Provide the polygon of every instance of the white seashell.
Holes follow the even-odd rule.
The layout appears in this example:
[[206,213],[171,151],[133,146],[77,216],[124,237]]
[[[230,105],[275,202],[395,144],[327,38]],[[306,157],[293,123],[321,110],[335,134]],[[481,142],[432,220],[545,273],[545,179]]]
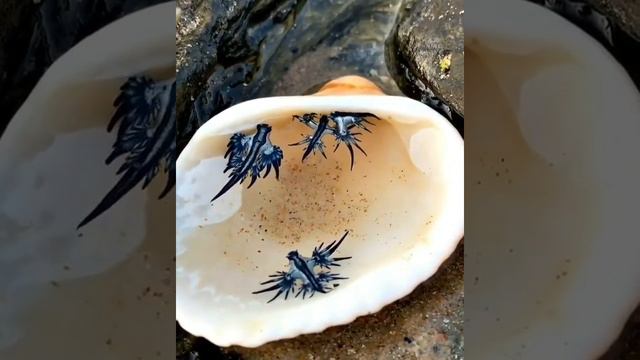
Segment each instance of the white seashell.
[[[184,149],[177,161],[177,237],[176,312],[178,321],[188,332],[205,337],[219,346],[239,345],[253,347],[275,340],[321,331],[331,326],[349,323],[359,316],[375,312],[412,291],[416,286],[434,274],[442,263],[453,251],[463,235],[463,140],[449,122],[429,107],[408,98],[383,95],[375,86],[362,78],[348,77],[328,83],[317,95],[263,98],[244,102],[222,112],[203,125]],[[351,230],[336,256],[352,256],[336,270],[346,277],[335,290],[306,299],[281,297],[267,304],[273,294],[252,294],[270,274],[287,269],[286,254],[293,249],[308,257],[315,246],[341,238],[345,230]],[[299,141],[308,128],[292,120],[292,116],[313,112],[324,114],[337,111],[370,112],[380,117],[371,131],[360,136],[368,157],[357,152],[353,172],[349,168],[349,155],[344,147],[335,152],[327,151],[328,160],[317,154],[301,162],[303,148],[286,145]],[[254,133],[258,122],[273,125],[270,140],[284,150],[279,182],[272,176],[259,180],[249,190],[239,184],[211,204],[211,199],[229,179],[222,172],[227,162],[223,158],[230,136],[236,132]]]
[[638,163],[640,124],[640,95],[625,71],[602,46],[566,20],[544,8],[525,1],[465,1],[465,71],[467,155],[467,186],[480,190],[467,192],[467,235],[465,254],[465,274],[479,278],[478,286],[465,286],[465,313],[469,320],[465,326],[465,355],[475,359],[540,359],[553,358],[578,359],[597,358],[609,347],[640,298],[639,242],[633,236],[637,231],[637,209],[640,198],[636,190],[640,179]]

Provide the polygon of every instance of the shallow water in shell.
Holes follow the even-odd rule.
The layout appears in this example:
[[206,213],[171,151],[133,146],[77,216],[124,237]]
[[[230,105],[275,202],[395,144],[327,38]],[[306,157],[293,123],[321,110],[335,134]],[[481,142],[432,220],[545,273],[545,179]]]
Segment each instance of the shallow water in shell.
[[[410,155],[410,144],[415,145],[422,133],[416,131],[415,125],[400,125],[377,119],[373,132],[361,135],[361,144],[368,157],[356,150],[354,170],[350,170],[350,157],[344,145],[333,153],[333,141],[327,143],[327,160],[318,153],[301,162],[304,147],[287,147],[278,182],[273,175],[259,181],[249,190],[244,189],[245,185],[236,187],[235,194],[227,194],[212,204],[214,210],[190,216],[191,227],[184,239],[179,239],[179,249],[177,258],[178,272],[184,274],[198,274],[200,288],[212,287],[220,294],[228,294],[243,299],[255,297],[249,293],[260,288],[259,284],[276,271],[285,270],[288,262],[284,255],[295,249],[308,257],[314,247],[337,239],[348,229],[350,233],[338,251],[339,256],[354,256],[337,270],[342,274],[352,278],[364,273],[373,266],[383,264],[389,259],[406,254],[415,244],[412,239],[428,238],[429,226],[436,220],[441,199],[438,195],[443,185],[423,172],[414,154]],[[219,173],[226,162],[222,158],[225,149],[218,147],[210,156],[185,171],[178,179],[178,213],[192,205],[193,200],[183,196],[182,187],[198,187],[184,194],[204,193],[198,200],[206,202],[218,189],[214,184],[227,178],[196,180],[197,174]],[[291,144],[300,140],[300,134],[309,131],[305,126],[286,118],[273,123],[272,141],[277,144]],[[241,196],[241,205],[229,207],[224,201],[226,197]],[[206,141],[204,145],[191,150],[212,149],[213,142]],[[292,304],[278,302],[275,306],[288,306]],[[386,142],[384,147],[375,145],[382,141]]]

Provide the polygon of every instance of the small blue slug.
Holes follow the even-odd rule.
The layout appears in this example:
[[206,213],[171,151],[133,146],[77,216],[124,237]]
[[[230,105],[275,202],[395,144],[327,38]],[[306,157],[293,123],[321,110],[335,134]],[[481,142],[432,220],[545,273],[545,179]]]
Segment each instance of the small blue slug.
[[279,170],[283,157],[283,153],[280,147],[272,144],[269,137],[272,129],[268,124],[258,124],[256,135],[250,136],[240,133],[236,133],[232,135],[228,144],[225,156],[228,160],[224,173],[231,171],[229,180],[219,192],[213,197],[212,202],[224,194],[238,182],[243,183],[248,176],[251,176],[251,181],[248,187],[249,189],[259,177],[267,177],[273,167],[277,179],[279,179]]
[[358,132],[351,132],[355,128],[359,128],[371,133],[365,124],[375,125],[366,119],[368,116],[379,120],[379,117],[371,113],[363,112],[344,112],[336,111],[328,115],[322,115],[317,119],[318,114],[314,113],[308,113],[301,115],[295,115],[292,117],[315,131],[313,135],[309,136],[297,143],[289,144],[290,146],[307,145],[301,161],[303,161],[312,153],[319,151],[326,159],[325,146],[322,139],[325,135],[330,134],[334,136],[336,140],[335,152],[341,144],[345,144],[350,152],[351,160],[351,170],[353,170],[354,162],[354,156],[353,145],[361,151],[366,157],[366,153],[359,144],[360,140],[356,136],[363,134]]
[[115,112],[107,128],[108,133],[112,131],[119,122],[116,139],[111,153],[104,162],[108,165],[117,158],[124,156],[124,162],[117,171],[120,179],[98,204],[80,223],[77,228],[82,227],[106,211],[111,207],[133,188],[142,181],[145,189],[158,172],[161,166],[168,175],[168,182],[158,198],[162,198],[175,186],[176,132],[176,85],[175,78],[159,82],[145,76],[135,76],[128,79],[120,88],[120,93],[114,101]]
[[[289,261],[289,271],[279,271],[275,274],[268,276],[274,278],[261,283],[260,285],[265,285],[271,283],[277,283],[270,287],[251,293],[256,294],[277,290],[277,294],[266,303],[269,303],[276,299],[284,292],[284,300],[288,298],[289,294],[295,292],[297,287],[296,299],[301,293],[303,300],[309,293],[311,298],[316,292],[325,293],[330,291],[329,283],[334,281],[347,279],[349,278],[339,276],[340,274],[323,271],[323,269],[330,270],[332,266],[340,266],[339,261],[350,259],[352,257],[332,257],[333,253],[336,251],[348,234],[347,230],[340,240],[331,242],[327,247],[323,248],[324,243],[314,249],[311,257],[309,258],[300,255],[297,250],[292,251],[286,256]],[[340,284],[334,284],[333,287],[337,287]]]

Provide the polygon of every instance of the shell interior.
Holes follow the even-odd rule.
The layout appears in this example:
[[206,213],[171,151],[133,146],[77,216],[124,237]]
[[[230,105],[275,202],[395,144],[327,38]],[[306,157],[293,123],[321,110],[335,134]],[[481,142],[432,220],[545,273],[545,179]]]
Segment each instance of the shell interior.
[[[462,140],[456,131],[434,111],[410,99],[386,96],[307,96],[258,99],[238,105],[214,117],[199,130],[177,160],[177,315],[183,327],[220,345],[256,346],[268,341],[303,333],[320,331],[329,326],[349,322],[357,316],[376,311],[386,304],[404,295],[432,274],[453,250],[462,236]],[[347,278],[328,294],[317,294],[311,299],[279,299],[267,304],[273,294],[252,294],[270,274],[287,269],[286,254],[293,249],[308,257],[314,248],[340,238],[347,229],[350,233],[337,251],[336,256],[352,256],[331,270]],[[273,175],[259,180],[250,189],[238,185],[211,204],[210,200],[228,179],[222,172],[227,162],[223,157],[229,137],[235,132],[254,133],[258,122],[272,125],[271,141],[282,148],[285,153],[278,182]],[[356,150],[354,168],[350,171],[350,157],[344,145],[333,152],[334,143],[327,142],[327,160],[318,153],[301,162],[304,148],[287,146],[301,140],[310,130],[291,116],[310,112],[328,113],[335,110],[372,112],[381,120],[372,120],[371,133],[362,132],[360,144],[368,156]],[[303,316],[307,321],[292,321]]]

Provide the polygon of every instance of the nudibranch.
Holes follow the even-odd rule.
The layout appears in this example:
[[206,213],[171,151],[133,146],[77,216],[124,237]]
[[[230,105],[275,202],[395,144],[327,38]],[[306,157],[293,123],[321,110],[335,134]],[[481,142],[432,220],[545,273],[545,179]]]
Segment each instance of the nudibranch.
[[[333,257],[333,253],[337,250],[348,234],[348,230],[339,241],[335,241],[323,248],[324,243],[314,249],[311,257],[307,258],[299,254],[296,249],[288,253],[287,258],[289,260],[288,271],[280,271],[273,275],[270,275],[271,279],[261,283],[261,285],[276,283],[268,288],[252,292],[258,294],[273,291],[277,291],[276,295],[267,302],[270,303],[284,293],[284,300],[288,298],[289,293],[295,291],[297,286],[298,291],[295,295],[297,298],[301,293],[304,300],[309,293],[311,298],[316,292],[325,293],[331,290],[329,283],[338,280],[346,280],[346,277],[340,277],[339,274],[328,271],[323,271],[323,269],[329,270],[334,266],[340,266],[339,261],[351,259],[351,257]],[[334,288],[340,285],[333,283]]]
[[319,115],[315,113],[309,113],[301,115],[294,115],[293,118],[299,121],[313,130],[313,134],[306,137],[301,141],[290,145],[293,146],[302,145],[306,145],[302,159],[303,161],[313,152],[319,151],[326,159],[325,149],[325,145],[322,140],[325,135],[330,135],[334,137],[336,142],[334,153],[341,144],[345,144],[350,153],[351,165],[351,171],[354,165],[354,146],[366,156],[365,150],[358,143],[362,141],[356,136],[363,135],[354,129],[360,129],[371,132],[366,125],[375,125],[366,118],[372,118],[379,119],[375,114],[363,112],[344,112],[336,111],[326,115]]
[[217,194],[213,197],[212,202],[221,196],[237,183],[243,183],[246,178],[250,176],[251,180],[247,188],[251,188],[258,178],[267,176],[273,167],[276,179],[279,179],[279,168],[283,157],[283,153],[280,147],[272,144],[269,138],[271,130],[271,126],[264,124],[258,124],[256,130],[256,134],[252,136],[248,136],[242,133],[236,133],[232,135],[228,144],[225,156],[228,160],[227,165],[223,172],[231,171],[229,180]]
[[144,75],[129,77],[121,87],[119,94],[114,101],[115,111],[107,127],[107,132],[112,132],[115,126],[119,125],[112,151],[104,162],[109,165],[116,159],[124,156],[124,162],[117,171],[120,179],[89,214],[79,223],[78,228],[82,227],[106,211],[139,183],[143,182],[142,189],[146,188],[162,166],[169,177],[167,183],[159,197],[163,198],[173,187],[175,183],[176,86],[175,78],[158,82]]

